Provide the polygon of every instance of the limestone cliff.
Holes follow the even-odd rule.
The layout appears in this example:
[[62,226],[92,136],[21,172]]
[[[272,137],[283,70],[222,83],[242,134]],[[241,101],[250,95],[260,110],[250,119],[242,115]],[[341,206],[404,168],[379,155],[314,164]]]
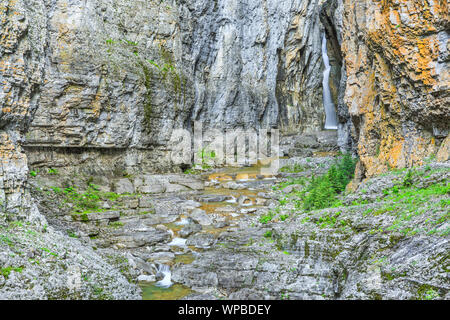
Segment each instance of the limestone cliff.
[[448,9],[445,1],[389,1],[218,0],[212,4],[206,0],[174,1],[135,1],[109,0],[78,2],[63,0],[52,1],[4,0],[0,8],[1,19],[0,55],[2,88],[0,92],[1,168],[0,200],[7,209],[25,207],[27,162],[33,168],[46,167],[74,168],[75,172],[125,174],[143,171],[176,171],[169,158],[169,139],[174,128],[192,128],[192,121],[201,120],[206,127],[277,127],[290,134],[322,130],[323,122],[321,35],[326,33],[332,70],[330,84],[339,119],[338,139],[342,149],[355,148],[360,156],[359,179],[396,167],[412,166],[437,153],[439,159],[446,160],[448,156],[449,99],[448,44]]
[[[91,1],[82,4],[60,0],[46,3],[42,17],[37,18],[29,5],[17,5],[24,15],[45,24],[40,29],[47,39],[48,48],[41,56],[40,68],[45,70],[36,93],[40,101],[24,143],[32,166],[63,167],[72,166],[85,167],[88,162],[94,172],[99,172],[111,162],[115,173],[132,172],[136,170],[165,171],[174,169],[168,158],[168,141],[174,128],[192,128],[192,121],[201,120],[205,127],[241,127],[278,126],[288,133],[319,131],[323,125],[321,35],[323,31],[319,18],[322,1],[264,1],[258,0],[218,1],[212,6],[209,1],[127,1],[113,0]],[[27,30],[33,30],[39,24],[32,24]]]
[[[174,271],[174,281],[205,290],[227,289],[216,297],[243,298],[284,298],[309,299],[396,299],[449,298],[445,260],[448,249],[448,175],[450,146],[449,33],[448,4],[442,0],[309,0],[82,0],[1,0],[0,9],[0,298],[103,298],[132,299],[142,296],[134,280],[154,282],[163,272],[155,265],[175,262],[175,247],[182,242],[202,250],[203,257]],[[282,134],[281,149],[289,158],[278,175],[268,176],[252,172],[203,175],[172,163],[170,137],[176,128],[192,130],[194,121],[201,121],[204,128],[279,128]],[[324,60],[322,46],[324,33],[331,70],[329,85],[338,120],[337,130],[323,131],[325,116],[323,101]],[[344,179],[336,184],[315,179],[319,176],[344,178],[333,165],[333,156],[339,148],[360,157],[351,194],[341,194],[354,168],[349,158]],[[329,198],[330,191],[336,207],[310,212],[298,205],[311,194]],[[75,276],[90,274],[92,280],[72,289],[66,270],[71,265]],[[416,166],[426,162],[420,169],[375,176],[390,169]],[[322,189],[307,189],[315,180]],[[327,106],[332,106],[326,89]],[[195,253],[188,246],[183,253]],[[264,242],[253,243],[254,236]]]
[[322,1],[265,1],[259,0],[217,1],[212,7],[209,1],[130,1],[113,0],[89,1],[82,3],[63,0],[53,1],[2,1],[1,74],[2,79],[0,125],[2,132],[2,200],[9,207],[22,207],[19,198],[5,195],[22,193],[27,174],[27,163],[22,147],[26,151],[31,168],[45,167],[74,168],[78,172],[100,173],[105,171],[118,175],[140,171],[164,171],[177,170],[170,162],[168,141],[174,128],[191,128],[193,120],[202,120],[205,126],[240,127],[279,126],[286,132],[316,131],[322,128],[324,120],[321,83],[322,65],[320,50],[322,27],[318,18]]
[[[1,85],[0,98],[0,208],[7,212],[12,212],[31,217],[36,210],[25,187],[28,175],[28,167],[27,160],[22,148],[23,134],[27,131],[34,112],[38,107],[39,89],[43,80],[44,68],[43,64],[46,39],[45,34],[45,8],[41,1],[3,1],[0,5],[0,81]],[[33,8],[33,15],[27,15],[26,5]]]
[[[346,68],[347,82],[344,99],[355,127],[354,133],[360,158],[360,178],[377,174],[390,168],[405,167],[421,164],[425,158],[433,155],[441,148],[448,148],[448,142],[441,144],[443,139],[448,136],[450,115],[449,76],[449,22],[447,1],[344,1],[343,42],[342,47]],[[448,160],[448,152],[441,151],[441,160]]]

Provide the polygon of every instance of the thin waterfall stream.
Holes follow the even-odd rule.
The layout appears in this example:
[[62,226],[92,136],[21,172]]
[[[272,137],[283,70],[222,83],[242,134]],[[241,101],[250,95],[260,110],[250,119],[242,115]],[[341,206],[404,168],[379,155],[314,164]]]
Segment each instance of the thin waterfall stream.
[[158,273],[160,273],[163,275],[163,279],[157,282],[156,285],[162,288],[168,288],[172,286],[171,275],[171,271],[169,266],[167,265],[161,264],[158,269]]
[[322,47],[322,55],[325,67],[323,75],[323,102],[325,110],[326,116],[325,129],[337,129],[337,120],[335,107],[331,97],[331,93],[329,83],[329,79],[331,70],[331,66],[329,62],[329,58],[327,52],[327,42],[325,32],[323,36]]

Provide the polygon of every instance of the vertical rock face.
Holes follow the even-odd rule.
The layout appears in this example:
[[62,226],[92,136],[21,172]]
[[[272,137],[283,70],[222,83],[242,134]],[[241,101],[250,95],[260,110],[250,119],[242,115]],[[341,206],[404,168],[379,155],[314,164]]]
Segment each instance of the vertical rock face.
[[323,28],[320,22],[319,15],[322,1],[303,1],[297,6],[289,25],[284,47],[279,53],[279,60],[277,84],[277,97],[280,104],[280,128],[286,132],[310,132],[323,129],[325,121],[325,115],[322,96],[322,81],[323,65],[321,52]]
[[355,136],[361,161],[360,171],[368,177],[392,167],[405,167],[419,164],[426,158],[439,150],[441,141],[448,135],[450,115],[449,80],[449,22],[447,1],[441,1],[350,1],[344,0],[343,42],[342,47],[346,68],[347,82],[344,99],[355,127]]
[[319,14],[321,1],[317,0],[312,1],[292,0],[285,1],[269,0],[218,0],[212,5],[210,1],[198,0],[182,3],[180,11],[182,17],[180,21],[186,57],[190,62],[194,84],[195,101],[191,111],[190,120],[202,120],[206,126],[227,127],[258,127],[262,125],[277,126],[287,132],[317,131],[323,127],[324,117],[321,82],[322,78],[321,38]]
[[321,35],[322,29],[319,18],[321,0],[308,1],[300,0],[279,1],[273,0],[219,0],[212,3],[204,0],[155,2],[143,1],[107,0],[81,2],[65,0],[50,1],[12,0],[2,2],[0,9],[2,27],[0,40],[1,92],[0,128],[2,165],[0,174],[1,204],[8,209],[26,208],[25,184],[28,173],[27,167],[73,167],[78,171],[92,174],[106,171],[118,174],[140,171],[171,171],[169,139],[174,128],[191,128],[194,120],[203,121],[204,127],[243,127],[278,126],[286,132],[316,131],[323,127]]
[[[48,49],[43,53],[39,67],[46,70],[39,87],[40,101],[24,143],[31,165],[60,167],[75,166],[97,172],[107,168],[119,173],[141,170],[154,171],[171,171],[169,139],[174,128],[192,128],[192,121],[203,121],[203,127],[232,128],[236,127],[255,128],[262,126],[280,127],[286,132],[316,131],[323,128],[321,36],[323,32],[319,17],[322,1],[231,0],[207,1],[203,0],[158,2],[113,0],[89,1],[82,3],[60,0],[45,2],[44,15],[46,23],[40,30],[47,36]],[[28,16],[32,17],[36,14],[29,9]]]
[[92,165],[92,171],[99,171],[105,166],[118,172],[124,172],[126,168],[151,167],[156,169],[169,168],[160,146],[166,144],[174,128],[183,126],[192,100],[188,80],[182,62],[183,55],[178,26],[178,9],[172,2],[130,1],[110,0],[78,2],[60,0],[46,2],[47,32],[49,47],[43,62],[46,72],[40,88],[41,99],[25,142],[32,164],[51,166],[76,166],[82,163]]
[[345,61],[343,58],[342,45],[342,35],[344,27],[343,20],[344,5],[342,0],[330,0],[325,2],[322,6],[320,14],[320,19],[326,34],[328,42],[328,55],[330,59],[331,69],[330,80],[329,84],[334,103],[337,107],[338,123],[338,144],[343,152],[351,150],[355,151],[354,126],[349,115],[348,108],[344,98],[347,79]]
[[78,171],[97,173],[108,171],[119,174],[141,171],[159,171],[178,170],[171,164],[169,139],[175,127],[191,129],[193,120],[201,120],[205,127],[279,127],[285,134],[322,130],[325,118],[322,97],[322,64],[321,49],[322,34],[326,33],[331,67],[330,88],[338,112],[339,126],[339,143],[342,149],[356,145],[361,159],[361,177],[373,175],[388,168],[414,165],[438,151],[439,159],[448,159],[448,138],[449,108],[448,8],[445,1],[388,1],[296,0],[195,0],[163,1],[90,0],[82,2],[65,0],[8,0],[1,3],[0,58],[0,137],[1,141],[0,200],[7,210],[24,206],[27,163],[34,167],[76,167]]
[[[41,1],[18,1],[3,1],[0,5],[0,137],[0,210],[9,213],[31,216],[36,211],[31,201],[30,196],[25,186],[28,174],[27,159],[21,147],[22,135],[27,129],[39,102],[38,90],[43,76],[43,63],[45,39],[45,23],[44,8]],[[26,11],[27,6],[33,8],[33,15],[29,16]]]

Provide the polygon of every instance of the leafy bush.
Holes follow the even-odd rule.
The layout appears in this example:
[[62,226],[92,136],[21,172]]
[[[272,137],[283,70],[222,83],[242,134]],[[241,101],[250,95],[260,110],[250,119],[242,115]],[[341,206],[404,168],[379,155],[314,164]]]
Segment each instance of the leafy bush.
[[338,213],[331,213],[325,214],[319,218],[319,220],[317,223],[321,229],[324,228],[329,227],[333,228],[335,226],[337,218],[340,216],[341,212],[336,212]]
[[2,275],[6,278],[4,279],[8,279],[9,276],[12,271],[18,272],[20,273],[23,271],[23,267],[14,267],[8,266],[10,267],[1,268],[0,271],[0,275]]
[[411,187],[413,184],[413,172],[410,170],[409,169],[406,175],[403,180],[402,185],[404,187]]
[[270,230],[266,232],[265,231],[264,237],[267,238],[272,238],[273,234],[271,230]]
[[305,198],[303,202],[303,209],[308,211],[316,209],[320,209],[330,207],[334,204],[336,195],[337,195],[332,183],[328,180],[326,176],[318,178],[313,178],[307,190],[308,193]]
[[48,174],[53,175],[58,175],[59,173],[57,169],[49,168],[48,170]]
[[94,209],[98,209],[98,203],[101,198],[99,191],[95,186],[91,184],[85,192],[81,193],[78,192],[75,187],[64,188],[64,193],[67,197],[67,201],[74,203],[77,208],[84,210]]

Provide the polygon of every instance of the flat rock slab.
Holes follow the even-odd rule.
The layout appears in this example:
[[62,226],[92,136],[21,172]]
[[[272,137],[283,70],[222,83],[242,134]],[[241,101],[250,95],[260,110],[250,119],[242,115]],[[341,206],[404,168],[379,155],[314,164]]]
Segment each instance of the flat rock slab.
[[203,202],[223,202],[227,200],[231,200],[232,199],[230,196],[220,195],[205,195],[207,196],[198,197],[197,200]]
[[111,220],[115,220],[120,218],[120,211],[106,211],[102,212],[95,212],[89,213],[73,214],[71,215],[73,220],[76,221],[82,221],[87,222],[92,221]]
[[135,192],[135,188],[131,181],[129,179],[125,178],[117,180],[116,180],[113,185],[114,185],[114,189],[116,193],[121,194],[132,194]]
[[202,231],[202,227],[200,224],[192,223],[183,228],[183,229],[179,231],[179,235],[184,238],[188,237],[189,236],[194,233],[196,233]]
[[144,232],[129,232],[115,237],[114,239],[118,248],[136,248],[148,245],[152,245],[163,242],[168,242],[171,238],[171,234],[168,232],[163,230],[153,229],[155,230]]
[[211,247],[216,241],[215,237],[213,234],[207,233],[198,233],[188,238],[186,242],[186,245],[191,246],[202,249],[207,249]]
[[155,275],[140,275],[137,279],[138,282],[145,283],[151,283],[156,281],[156,279]]
[[143,196],[139,198],[139,207],[142,208],[149,208],[153,207],[153,198],[152,198],[148,196]]
[[135,178],[133,183],[137,191],[144,194],[172,193],[177,192],[181,192],[195,190],[204,190],[204,183],[203,181],[191,176],[181,175],[143,175]]
[[209,216],[204,210],[199,209],[195,209],[191,212],[190,216],[193,220],[204,226],[211,225],[213,222],[211,218]]
[[281,191],[286,194],[293,192],[294,190],[297,191],[303,189],[301,188],[305,188],[303,186],[298,184],[293,184],[295,185],[290,185],[286,187]]
[[222,184],[223,188],[228,189],[237,190],[241,190],[246,188],[247,187],[243,184],[234,182],[235,181],[230,181],[232,182],[227,182]]
[[204,183],[203,181],[198,179],[191,176],[181,176],[178,175],[174,176],[169,176],[168,182],[172,184],[176,184],[188,187],[189,189],[196,190],[204,190]]
[[156,253],[152,253],[147,259],[147,261],[152,262],[163,264],[170,264],[175,258],[175,254],[171,252],[154,252]]

